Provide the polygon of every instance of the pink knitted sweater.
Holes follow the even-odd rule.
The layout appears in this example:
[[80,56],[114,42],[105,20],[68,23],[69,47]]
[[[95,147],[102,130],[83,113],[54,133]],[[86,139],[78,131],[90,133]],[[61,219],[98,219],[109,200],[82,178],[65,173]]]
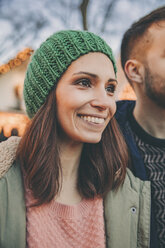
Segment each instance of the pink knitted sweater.
[[27,219],[27,247],[30,248],[105,248],[105,234],[104,230],[103,207],[103,202],[101,198],[95,198],[94,200],[90,200],[84,199],[79,204],[71,206],[62,204],[55,201],[38,207],[29,207],[33,200],[31,193],[26,188],[26,197]]

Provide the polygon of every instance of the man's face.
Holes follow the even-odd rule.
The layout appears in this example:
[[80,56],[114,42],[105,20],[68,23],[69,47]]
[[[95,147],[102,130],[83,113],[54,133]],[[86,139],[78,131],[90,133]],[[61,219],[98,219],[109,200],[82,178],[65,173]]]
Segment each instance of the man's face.
[[153,39],[151,45],[147,51],[145,61],[145,75],[144,82],[145,92],[148,97],[158,105],[163,108],[165,108],[165,21],[162,21],[158,24],[150,27],[149,31],[151,34]]

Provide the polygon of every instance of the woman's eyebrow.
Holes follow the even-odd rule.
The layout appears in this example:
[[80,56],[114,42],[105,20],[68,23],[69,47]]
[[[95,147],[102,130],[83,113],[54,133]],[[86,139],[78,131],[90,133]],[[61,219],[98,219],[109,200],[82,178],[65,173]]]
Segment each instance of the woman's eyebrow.
[[[81,71],[73,74],[74,75],[85,74],[94,78],[98,78],[99,77],[95,74],[87,72]],[[109,82],[116,82],[118,85],[118,81],[114,78],[112,78],[107,81]]]
[[76,73],[75,73],[72,75],[85,74],[92,77],[97,78],[99,77],[95,74],[87,72],[81,71]]
[[113,79],[109,79],[108,82],[116,82],[117,85],[118,83],[118,81],[116,79],[112,78]]

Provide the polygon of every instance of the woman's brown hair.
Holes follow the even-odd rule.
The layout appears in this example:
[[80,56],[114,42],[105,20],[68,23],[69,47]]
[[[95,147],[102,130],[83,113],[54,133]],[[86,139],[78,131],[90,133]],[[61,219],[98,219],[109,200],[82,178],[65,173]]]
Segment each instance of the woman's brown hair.
[[[55,90],[52,90],[47,98],[46,102],[42,106],[31,121],[22,138],[18,147],[16,158],[20,164],[22,171],[25,176],[27,185],[31,189],[36,200],[36,205],[40,205],[51,201],[61,190],[61,183],[62,171],[60,161],[58,142],[58,125],[56,111],[56,103]],[[82,197],[88,198],[92,198],[97,195],[103,196],[112,188],[116,189],[123,183],[128,163],[128,153],[126,144],[122,135],[117,125],[115,118],[112,119],[104,131],[101,140],[98,144],[84,144],[84,146],[80,162],[78,176],[78,182],[77,186]]]

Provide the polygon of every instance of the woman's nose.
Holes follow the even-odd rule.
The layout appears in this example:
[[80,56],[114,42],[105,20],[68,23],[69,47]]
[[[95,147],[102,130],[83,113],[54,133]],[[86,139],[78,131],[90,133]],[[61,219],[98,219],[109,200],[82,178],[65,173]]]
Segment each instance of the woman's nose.
[[95,92],[93,99],[91,102],[91,106],[96,107],[101,110],[104,110],[110,107],[112,99],[111,98],[104,89],[104,91],[100,90],[97,92]]

